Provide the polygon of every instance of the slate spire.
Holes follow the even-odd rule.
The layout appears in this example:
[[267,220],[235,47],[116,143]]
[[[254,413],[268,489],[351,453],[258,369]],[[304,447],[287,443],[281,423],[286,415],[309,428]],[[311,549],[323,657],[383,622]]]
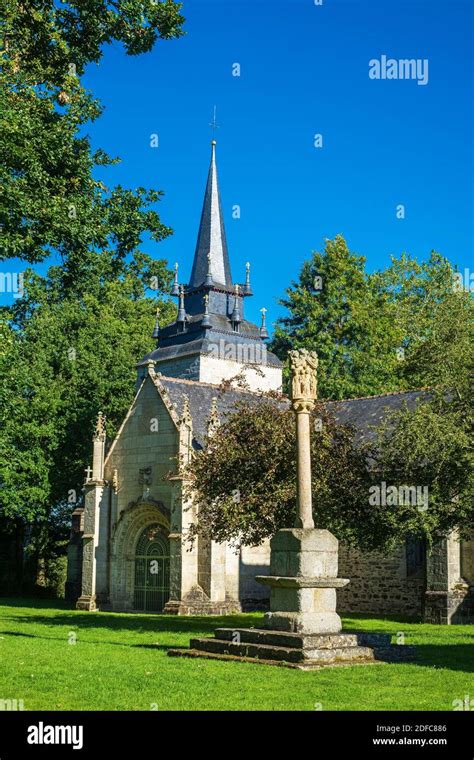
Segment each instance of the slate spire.
[[233,291],[233,286],[224,225],[218,182],[215,152],[216,140],[211,141],[211,158],[195,253],[189,286],[190,290],[204,285],[206,278],[210,274],[215,287]]

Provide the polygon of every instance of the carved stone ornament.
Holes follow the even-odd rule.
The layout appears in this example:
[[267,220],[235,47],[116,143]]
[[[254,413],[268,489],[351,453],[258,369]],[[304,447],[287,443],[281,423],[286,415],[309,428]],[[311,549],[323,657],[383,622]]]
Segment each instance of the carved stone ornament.
[[152,482],[152,470],[151,466],[148,466],[139,470],[139,484],[145,486],[151,486]]
[[93,438],[94,441],[105,441],[106,435],[106,417],[100,411],[97,418],[95,430]]
[[217,406],[217,399],[215,396],[212,400],[210,413],[207,422],[207,433],[209,437],[212,437],[220,426],[220,420],[218,411]]
[[313,409],[317,396],[317,376],[318,358],[316,352],[305,350],[307,349],[297,349],[289,352],[290,367],[292,376],[291,391],[292,406],[295,412],[309,412]]
[[192,417],[190,411],[189,401],[189,397],[185,394],[183,394],[183,408],[181,417],[180,421],[181,425],[192,429]]

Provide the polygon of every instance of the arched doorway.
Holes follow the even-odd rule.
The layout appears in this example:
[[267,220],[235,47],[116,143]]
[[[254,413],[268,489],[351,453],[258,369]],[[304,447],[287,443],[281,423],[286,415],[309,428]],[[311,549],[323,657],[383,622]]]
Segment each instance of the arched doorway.
[[157,523],[150,524],[142,531],[136,544],[134,565],[135,569],[134,578],[134,609],[146,612],[161,612],[169,598],[169,588],[170,562],[169,541],[162,531],[162,527]]

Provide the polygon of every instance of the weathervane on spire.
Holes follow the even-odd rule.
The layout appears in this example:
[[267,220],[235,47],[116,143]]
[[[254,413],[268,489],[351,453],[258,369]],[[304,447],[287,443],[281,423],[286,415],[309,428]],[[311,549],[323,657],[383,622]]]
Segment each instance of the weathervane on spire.
[[215,135],[216,131],[219,127],[216,120],[216,107],[214,104],[213,112],[213,116],[212,120],[209,124],[213,131],[213,143],[215,143]]

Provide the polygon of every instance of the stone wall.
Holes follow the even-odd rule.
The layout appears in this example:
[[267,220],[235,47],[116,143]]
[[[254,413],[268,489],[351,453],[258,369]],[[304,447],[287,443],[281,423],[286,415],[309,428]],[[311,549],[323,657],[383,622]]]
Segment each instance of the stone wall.
[[147,521],[170,526],[176,499],[176,484],[168,480],[169,473],[176,470],[178,447],[178,434],[170,415],[152,382],[149,378],[131,408],[122,428],[119,432],[106,460],[105,477],[109,483],[113,482],[116,470],[117,491],[112,495],[111,533],[112,541],[110,564],[110,606],[114,609],[132,609],[133,602],[134,543]]
[[128,506],[142,497],[147,490],[152,498],[161,501],[170,509],[172,487],[166,478],[168,472],[176,470],[177,442],[178,438],[176,428],[153,383],[148,378],[142,391],[131,408],[128,416],[106,460],[105,477],[108,482],[112,482],[114,470],[117,470],[118,484],[115,521]]
[[180,358],[164,360],[155,364],[155,371],[166,377],[178,378],[195,381],[199,380],[199,354],[192,354],[192,355],[180,357]]
[[350,578],[350,584],[337,592],[338,604],[338,612],[388,613],[419,618],[422,613],[425,582],[422,570],[417,575],[407,576],[405,547],[401,546],[389,555],[370,552],[363,553],[339,543],[339,577]]
[[[282,368],[259,364],[257,370],[241,362],[209,355],[191,355],[175,359],[171,359],[156,363],[155,368],[156,372],[168,377],[197,381],[218,385],[224,380],[231,379],[242,372],[250,389],[256,391],[281,390],[282,382]],[[140,378],[146,372],[143,368]]]
[[[388,556],[375,553],[364,553],[347,547],[339,543],[339,577],[348,577],[351,581],[347,588],[337,591],[338,612],[357,612],[375,614],[390,613],[413,617],[420,617],[422,612],[424,589],[424,575],[421,571],[416,575],[408,577],[406,570],[406,553],[404,545]],[[244,610],[259,609],[267,609],[270,589],[255,581],[255,575],[268,573],[270,553],[269,542],[265,542],[261,547],[242,547],[240,557],[239,594]]]
[[268,574],[270,562],[270,546],[269,541],[265,541],[261,546],[253,547],[242,547],[240,552],[239,573],[239,597],[244,611],[248,611],[260,609],[267,609],[269,604],[270,588],[255,581],[255,576]]
[[461,542],[461,575],[469,584],[474,585],[474,537],[469,540],[465,540]]
[[236,361],[208,356],[201,356],[200,360],[199,377],[199,381],[214,384],[219,384],[224,380],[230,379],[242,372],[244,378],[250,389],[254,391],[269,391],[273,390],[277,391],[281,390],[282,382],[282,372],[281,368],[261,365],[256,369]]

